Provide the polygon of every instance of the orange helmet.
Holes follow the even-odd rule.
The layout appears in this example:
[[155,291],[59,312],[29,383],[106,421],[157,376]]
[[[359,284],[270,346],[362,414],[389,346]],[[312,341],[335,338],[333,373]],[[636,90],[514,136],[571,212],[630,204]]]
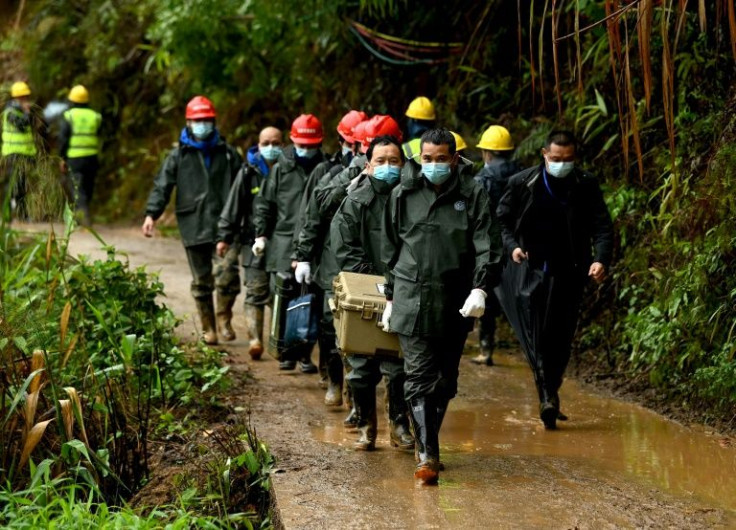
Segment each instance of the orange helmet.
[[337,131],[348,143],[354,143],[355,139],[353,136],[353,128],[360,123],[369,119],[364,111],[351,110],[341,119],[337,127]]
[[185,116],[187,120],[206,119],[214,119],[216,116],[215,108],[212,102],[207,98],[203,96],[196,96],[188,102],[186,109],[186,114]]
[[292,122],[290,134],[290,138],[292,142],[307,145],[317,145],[323,142],[323,129],[320,120],[313,115],[309,114],[302,114]]
[[366,134],[366,129],[371,120],[369,120],[358,123],[353,129],[352,134],[355,143],[359,143],[360,145],[359,149],[361,153],[366,153],[369,145],[365,142]]
[[394,136],[400,143],[402,140],[402,132],[397,122],[390,115],[375,115],[368,123],[365,130],[365,143],[370,144],[376,137],[385,135]]

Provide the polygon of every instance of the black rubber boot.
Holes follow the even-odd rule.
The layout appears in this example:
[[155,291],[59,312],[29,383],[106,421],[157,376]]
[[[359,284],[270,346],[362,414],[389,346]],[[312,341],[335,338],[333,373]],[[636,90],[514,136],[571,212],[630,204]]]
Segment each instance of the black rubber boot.
[[439,477],[439,466],[440,456],[439,452],[437,402],[432,396],[423,396],[411,400],[409,404],[415,437],[415,453],[417,460],[417,464],[414,475],[415,478],[425,484],[435,484]]
[[359,436],[353,447],[357,450],[371,451],[375,449],[377,430],[376,395],[375,386],[373,388],[354,390],[353,397],[358,419],[358,428]]
[[539,406],[540,414],[540,418],[544,424],[546,430],[555,430],[559,412],[558,406],[556,406],[553,400],[554,396],[545,389],[543,388],[541,393],[540,408]]

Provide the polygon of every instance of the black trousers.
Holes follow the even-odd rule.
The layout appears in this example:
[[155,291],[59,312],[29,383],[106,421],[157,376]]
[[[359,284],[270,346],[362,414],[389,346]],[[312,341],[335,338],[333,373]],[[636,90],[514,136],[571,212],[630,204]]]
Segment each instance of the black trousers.
[[69,197],[69,201],[73,203],[77,211],[83,212],[86,220],[89,221],[89,209],[94,190],[95,181],[99,168],[99,162],[97,156],[90,156],[88,157],[72,158],[67,161],[68,168],[67,183],[67,193]]
[[404,366],[406,377],[404,388],[405,400],[411,400],[418,397],[434,395],[441,400],[450,400],[456,395],[460,361],[468,333],[466,329],[461,329],[440,337],[424,337],[399,334],[399,341],[404,357]]

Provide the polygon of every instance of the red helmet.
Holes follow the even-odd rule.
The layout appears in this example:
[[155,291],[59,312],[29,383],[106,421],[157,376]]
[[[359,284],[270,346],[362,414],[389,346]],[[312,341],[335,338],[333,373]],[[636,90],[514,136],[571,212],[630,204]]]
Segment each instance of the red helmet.
[[337,127],[337,131],[348,143],[355,143],[355,139],[352,132],[354,127],[360,123],[369,119],[364,111],[351,110],[341,119]]
[[355,143],[360,143],[360,149],[359,147],[361,153],[366,153],[368,145],[365,141],[366,135],[366,129],[370,121],[366,120],[357,124],[352,130],[352,134]]
[[317,145],[323,142],[323,129],[320,120],[313,115],[309,114],[302,114],[292,122],[290,134],[290,138],[292,142],[307,145]]
[[190,100],[186,108],[186,120],[207,119],[214,119],[216,116],[215,108],[212,102],[207,98],[203,96],[196,96]]
[[369,144],[377,137],[387,135],[394,136],[400,143],[402,139],[402,133],[398,124],[391,116],[385,115],[376,115],[369,121],[365,131],[365,138],[364,143]]

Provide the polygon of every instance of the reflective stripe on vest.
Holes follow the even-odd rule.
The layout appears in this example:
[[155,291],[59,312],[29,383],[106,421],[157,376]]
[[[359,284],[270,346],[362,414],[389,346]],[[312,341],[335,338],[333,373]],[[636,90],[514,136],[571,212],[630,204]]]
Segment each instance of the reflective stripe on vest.
[[2,156],[17,154],[28,156],[35,156],[38,152],[35,144],[32,130],[30,125],[25,132],[20,130],[8,119],[11,112],[21,118],[23,114],[19,109],[8,108],[3,111],[2,120],[2,148],[1,152]]
[[64,112],[64,117],[71,127],[71,135],[69,141],[69,146],[67,152],[67,158],[78,158],[98,155],[99,149],[98,131],[101,123],[101,115],[98,113],[88,108],[73,108]]
[[412,140],[403,144],[402,148],[407,159],[412,159],[420,155],[421,147],[421,138],[416,138]]

